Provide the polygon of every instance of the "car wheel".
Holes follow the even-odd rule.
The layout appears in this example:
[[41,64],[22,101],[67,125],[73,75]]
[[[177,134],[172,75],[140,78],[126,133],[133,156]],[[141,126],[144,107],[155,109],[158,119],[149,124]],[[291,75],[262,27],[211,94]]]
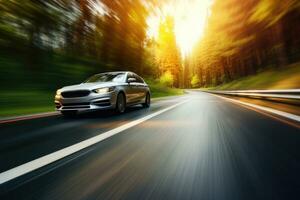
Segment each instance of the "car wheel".
[[66,117],[73,117],[77,115],[77,111],[61,111],[62,115]]
[[150,107],[151,102],[151,98],[149,93],[147,93],[145,98],[145,102],[142,104],[144,108],[146,108]]
[[126,108],[126,102],[125,97],[123,93],[119,93],[117,97],[116,106],[116,111],[119,113],[124,113]]

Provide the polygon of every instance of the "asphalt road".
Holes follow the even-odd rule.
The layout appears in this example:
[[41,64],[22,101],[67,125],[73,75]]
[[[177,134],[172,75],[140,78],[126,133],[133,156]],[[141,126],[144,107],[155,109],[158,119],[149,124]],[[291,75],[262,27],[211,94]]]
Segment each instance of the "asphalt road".
[[131,108],[123,115],[116,115],[110,112],[104,112],[81,115],[73,119],[66,119],[61,116],[55,116],[0,125],[0,173],[27,162],[95,136],[125,124],[169,107],[179,102],[188,101],[118,134],[53,163],[22,176],[0,185],[0,199],[68,199],[72,200],[81,199],[200,199],[208,200],[261,199],[300,199],[300,129],[281,120],[227,101],[209,94],[198,92],[192,92],[184,96],[170,98],[154,102],[150,109],[143,109],[138,106]]

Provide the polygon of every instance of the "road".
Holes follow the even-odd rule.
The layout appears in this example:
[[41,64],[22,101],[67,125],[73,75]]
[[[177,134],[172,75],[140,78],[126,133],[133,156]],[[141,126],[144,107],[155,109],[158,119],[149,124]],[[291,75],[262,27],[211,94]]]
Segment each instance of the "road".
[[95,144],[38,169],[0,185],[0,199],[68,199],[72,200],[81,199],[198,199],[210,200],[219,199],[225,200],[244,199],[300,199],[300,137],[299,124],[286,123],[285,121],[225,100],[210,94],[195,91],[183,96],[168,98],[153,102],[150,109],[143,109],[138,106],[131,108],[123,115],[118,115],[108,112],[85,114],[73,119],[66,119],[61,116],[54,116],[5,124],[1,124],[0,143],[0,172],[4,172],[20,165],[83,141],[139,119],[173,106],[169,109]]

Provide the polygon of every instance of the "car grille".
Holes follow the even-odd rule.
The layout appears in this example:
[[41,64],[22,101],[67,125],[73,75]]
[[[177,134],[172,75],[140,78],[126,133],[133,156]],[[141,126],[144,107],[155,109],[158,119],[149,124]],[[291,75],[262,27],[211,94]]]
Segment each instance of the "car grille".
[[89,90],[78,90],[76,91],[66,91],[61,93],[62,97],[66,98],[70,98],[83,97],[87,96],[91,93],[90,92]]
[[88,109],[91,107],[89,106],[65,106],[63,107],[61,108],[66,110],[67,109]]
[[64,109],[83,109],[90,108],[90,103],[64,103],[62,104],[63,108]]
[[88,106],[91,104],[87,102],[88,103],[64,103],[61,105],[66,106]]

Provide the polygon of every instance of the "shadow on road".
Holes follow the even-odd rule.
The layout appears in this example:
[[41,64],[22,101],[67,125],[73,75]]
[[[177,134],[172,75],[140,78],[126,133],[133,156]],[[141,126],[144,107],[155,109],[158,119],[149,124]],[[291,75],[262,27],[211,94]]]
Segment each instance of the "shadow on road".
[[71,120],[78,119],[91,119],[104,118],[117,117],[121,117],[125,116],[130,113],[137,112],[135,111],[147,110],[141,106],[137,105],[137,106],[128,107],[125,112],[121,114],[116,112],[113,110],[105,110],[97,111],[83,112],[79,113],[75,116],[71,117],[67,117],[61,116],[65,119],[73,119]]

